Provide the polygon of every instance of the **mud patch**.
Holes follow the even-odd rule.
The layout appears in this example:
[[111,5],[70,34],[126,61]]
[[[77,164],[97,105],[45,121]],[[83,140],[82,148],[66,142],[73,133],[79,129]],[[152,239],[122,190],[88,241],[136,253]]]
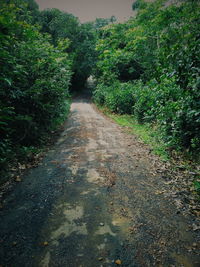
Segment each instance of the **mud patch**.
[[88,169],[87,177],[87,181],[90,183],[94,183],[98,184],[99,182],[103,180],[99,174],[96,170],[97,169]]
[[80,234],[87,235],[87,230],[86,223],[82,223],[78,225],[75,221],[83,217],[84,212],[83,207],[79,206],[72,206],[68,204],[64,204],[66,205],[62,205],[56,209],[62,210],[62,215],[63,213],[64,219],[62,220],[62,224],[55,230],[50,234],[50,237],[53,242],[51,242],[55,245],[58,245],[59,243],[59,238],[62,237],[66,237],[70,235],[71,233],[75,232],[76,234]]
[[104,224],[106,225],[100,226],[99,225],[98,229],[95,233],[95,235],[107,235],[116,236],[116,232],[115,234],[111,229],[111,228],[108,224]]

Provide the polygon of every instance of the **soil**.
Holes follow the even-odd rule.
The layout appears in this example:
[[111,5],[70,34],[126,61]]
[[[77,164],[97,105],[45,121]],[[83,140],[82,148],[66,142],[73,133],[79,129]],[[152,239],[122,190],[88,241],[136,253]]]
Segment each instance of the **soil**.
[[162,172],[162,164],[156,156],[152,155],[150,149],[135,137],[126,133],[123,129],[97,111],[87,98],[76,98],[72,103],[71,112],[63,131],[57,142],[49,151],[37,167],[28,170],[16,183],[15,188],[8,193],[4,200],[0,214],[1,218],[0,223],[0,265],[4,267],[66,267],[127,266],[133,267],[158,266],[187,266],[200,266],[199,243],[200,238],[197,218],[184,211],[183,207],[176,204],[177,200],[171,193],[171,186],[166,176]]

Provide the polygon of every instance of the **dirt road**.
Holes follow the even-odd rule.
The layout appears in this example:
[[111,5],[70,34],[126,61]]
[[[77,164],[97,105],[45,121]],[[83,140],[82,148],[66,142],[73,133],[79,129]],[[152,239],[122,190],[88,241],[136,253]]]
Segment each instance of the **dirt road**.
[[192,221],[177,208],[171,195],[161,193],[170,189],[160,174],[155,175],[153,170],[158,161],[149,151],[148,147],[144,146],[134,137],[125,133],[121,128],[96,111],[88,101],[83,99],[76,99],[72,104],[70,117],[66,123],[65,128],[57,143],[48,153],[39,166],[30,170],[9,194],[5,199],[3,208],[0,212],[1,217],[0,224],[1,235],[0,240],[0,265],[4,267],[82,267],[111,266],[169,266],[199,266],[198,243],[198,233],[191,229]]

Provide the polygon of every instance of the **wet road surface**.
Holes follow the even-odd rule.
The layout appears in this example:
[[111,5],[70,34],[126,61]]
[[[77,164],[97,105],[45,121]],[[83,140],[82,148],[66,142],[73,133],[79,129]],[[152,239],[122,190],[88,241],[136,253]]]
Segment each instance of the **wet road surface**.
[[198,246],[198,233],[191,229],[192,219],[181,213],[174,204],[172,197],[161,194],[163,189],[168,189],[161,176],[153,174],[152,167],[157,163],[146,146],[141,145],[135,137],[127,134],[118,126],[102,115],[85,99],[76,99],[72,104],[71,113],[66,123],[65,128],[56,144],[48,153],[39,166],[28,171],[4,201],[4,205],[0,213],[0,247],[0,265],[4,267],[66,267],[127,266],[133,267],[158,266],[200,266]]

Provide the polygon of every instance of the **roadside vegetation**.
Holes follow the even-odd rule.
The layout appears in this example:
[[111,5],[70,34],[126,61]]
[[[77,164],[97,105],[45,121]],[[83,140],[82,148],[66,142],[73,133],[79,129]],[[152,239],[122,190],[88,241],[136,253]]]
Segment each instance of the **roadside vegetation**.
[[56,132],[66,118],[69,111],[71,96],[83,88],[87,79],[91,74],[96,62],[97,52],[95,49],[98,36],[98,32],[100,28],[115,21],[115,17],[105,19],[97,18],[94,22],[82,23],[73,15],[56,9],[47,9],[40,12],[37,3],[33,0],[6,0],[0,2],[0,59],[1,63],[0,86],[0,183],[4,183],[12,175],[12,170],[22,169],[26,168],[24,164],[31,165],[30,162],[35,161],[35,155],[38,159],[38,154],[51,138],[52,133]]
[[96,69],[97,86],[94,92],[94,99],[97,104],[106,106],[110,111],[120,114],[129,114],[135,118],[139,123],[143,124],[147,123],[152,125],[158,131],[160,136],[167,146],[169,151],[176,150],[189,153],[194,157],[198,157],[200,150],[200,100],[199,59],[200,49],[199,38],[200,10],[198,1],[178,1],[174,4],[166,5],[167,1],[159,0],[152,3],[148,3],[142,0],[138,0],[133,5],[133,9],[137,9],[137,16],[122,24],[117,24],[106,26],[101,30],[101,34],[96,47],[98,54],[98,58]]
[[98,105],[98,109],[115,122],[126,130],[127,133],[132,134],[133,134],[138,137],[138,139],[149,146],[151,150],[154,154],[159,156],[163,161],[166,161],[170,159],[170,156],[167,149],[167,145],[164,142],[156,129],[151,125],[147,123],[143,124],[139,123],[137,119],[135,117],[128,114],[120,114],[111,112],[108,108],[101,106]]
[[199,74],[200,58],[199,28],[200,22],[200,10],[199,1],[192,0],[186,1],[175,1],[171,3],[165,0],[159,0],[152,2],[146,2],[142,0],[136,0],[133,5],[133,9],[137,11],[137,15],[124,23],[105,26],[101,29],[96,48],[98,58],[95,71],[96,85],[93,95],[94,102],[110,117],[120,125],[126,127],[128,131],[133,132],[145,143],[149,144],[153,152],[165,160],[170,158],[174,163],[172,169],[182,165],[192,174],[195,169],[194,185],[197,195],[200,191],[200,171],[199,167],[200,151],[200,78]]
[[0,58],[1,64],[0,87],[0,162],[1,176],[0,183],[5,182],[9,174],[9,170],[14,169],[19,162],[26,161],[35,155],[46,142],[50,133],[56,129],[66,118],[70,105],[70,92],[77,84],[82,85],[90,74],[93,65],[91,59],[94,55],[95,33],[93,24],[85,24],[81,25],[77,18],[70,14],[62,12],[56,9],[47,10],[40,12],[37,5],[34,0],[8,0],[0,2]]

